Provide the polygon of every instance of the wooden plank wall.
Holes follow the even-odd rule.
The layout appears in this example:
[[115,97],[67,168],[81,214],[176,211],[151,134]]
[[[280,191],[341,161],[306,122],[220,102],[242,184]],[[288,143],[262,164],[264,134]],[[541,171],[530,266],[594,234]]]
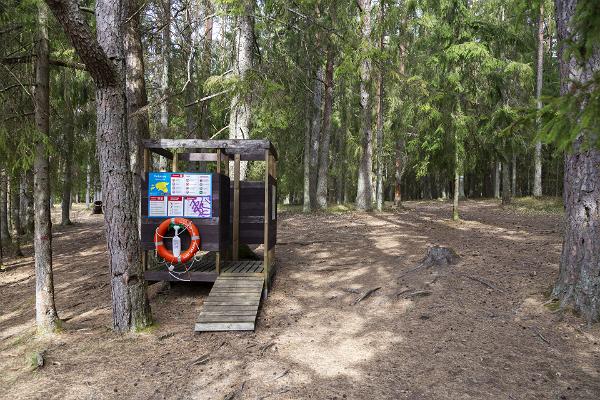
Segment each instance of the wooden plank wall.
[[[264,223],[265,201],[264,182],[258,181],[240,181],[240,228],[239,239],[241,244],[262,244],[264,241]],[[269,218],[269,248],[275,247],[277,232],[277,215],[275,212],[275,219]],[[269,179],[269,199],[273,198],[272,190],[276,189],[277,181],[271,177]],[[230,186],[231,211],[233,209],[233,196],[234,190],[233,183]],[[272,205],[270,200],[269,205],[269,210],[272,210]]]

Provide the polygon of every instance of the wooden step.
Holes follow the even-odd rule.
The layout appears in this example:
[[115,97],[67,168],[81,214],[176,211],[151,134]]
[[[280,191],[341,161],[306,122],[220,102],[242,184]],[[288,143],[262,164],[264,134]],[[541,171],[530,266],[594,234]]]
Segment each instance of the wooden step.
[[195,331],[199,332],[212,331],[233,331],[254,330],[264,282],[263,277],[247,276],[225,276],[221,275],[217,279],[205,301],[195,326]]

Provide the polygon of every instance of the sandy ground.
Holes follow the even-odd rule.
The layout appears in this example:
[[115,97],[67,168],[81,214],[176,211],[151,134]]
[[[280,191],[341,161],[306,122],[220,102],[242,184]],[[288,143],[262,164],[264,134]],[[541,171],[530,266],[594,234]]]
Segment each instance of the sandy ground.
[[[8,269],[0,273],[0,397],[7,399],[268,399],[600,399],[600,326],[587,327],[572,313],[554,312],[543,303],[556,276],[561,242],[561,215],[524,213],[502,208],[494,201],[465,201],[461,223],[450,222],[451,205],[438,202],[409,202],[403,211],[377,214],[356,213],[305,215],[289,213],[280,215],[277,254],[278,269],[272,294],[260,309],[256,332],[195,334],[192,327],[211,286],[182,284],[170,287],[151,286],[151,307],[158,325],[142,334],[117,335],[111,332],[110,297],[102,221],[77,208],[74,227],[55,227],[55,279],[57,307],[65,325],[62,334],[39,339],[34,336],[34,281],[31,257],[10,261]],[[451,246],[462,258],[457,265],[402,274],[416,265],[431,245]],[[31,370],[31,354],[44,349],[47,364],[39,370]],[[380,288],[356,305],[354,301],[368,290]]]

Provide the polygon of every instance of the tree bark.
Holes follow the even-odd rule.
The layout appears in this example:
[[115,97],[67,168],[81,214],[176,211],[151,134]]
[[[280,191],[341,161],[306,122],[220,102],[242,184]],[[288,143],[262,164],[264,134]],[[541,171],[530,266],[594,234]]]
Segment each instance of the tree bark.
[[63,95],[65,104],[64,113],[63,159],[64,163],[61,211],[61,226],[72,225],[70,218],[71,201],[73,178],[73,165],[72,165],[74,141],[74,112],[72,107],[71,84],[70,80],[67,75],[71,71],[63,71],[64,87]]
[[311,120],[310,154],[309,162],[310,168],[310,183],[309,190],[311,209],[314,209],[318,207],[316,195],[318,180],[318,169],[320,140],[322,124],[323,82],[324,84],[324,69],[322,65],[318,65],[314,82],[314,93],[312,105]]
[[[127,129],[129,140],[129,147],[130,165],[133,176],[133,189],[135,202],[139,205],[143,164],[143,159],[141,140],[150,137],[148,111],[139,111],[148,105],[148,101],[144,74],[145,70],[140,30],[140,23],[139,8],[141,4],[141,0],[129,0],[128,5],[128,20],[126,24],[124,40],[126,63],[126,94],[128,121]],[[87,190],[89,191],[90,166],[88,163],[87,176]],[[86,193],[86,202],[89,207],[89,192]]]
[[114,330],[121,332],[140,329],[151,323],[150,308],[146,293],[146,284],[143,277],[138,230],[138,208],[133,189],[133,179],[130,167],[130,151],[128,142],[125,76],[125,57],[124,34],[127,8],[122,0],[97,0],[96,5],[96,40],[92,35],[90,28],[84,21],[77,4],[74,0],[47,0],[59,22],[63,27],[79,55],[96,83],[97,129],[96,139],[103,199],[105,206],[106,235],[109,259]]
[[497,162],[493,162],[494,176],[494,197],[498,199],[500,196],[501,168],[501,163],[496,161]]
[[[370,93],[371,79],[371,61],[369,57],[365,55],[361,63],[360,72],[360,102],[362,115],[361,122],[361,129],[362,133],[361,148],[362,152],[358,172],[356,207],[359,210],[368,211],[372,210],[373,193],[372,188],[372,147],[371,106]],[[363,44],[368,48],[371,41],[371,0],[357,0],[361,11],[362,24],[361,25],[361,35]]]
[[[538,37],[537,68],[536,91],[536,96],[537,108],[539,111],[542,107],[541,94],[542,96],[543,74],[544,32],[544,2],[540,0],[540,11],[538,25]],[[542,145],[539,140],[535,142],[534,165],[534,185],[533,194],[536,198],[542,196]],[[539,128],[541,123],[538,118],[537,124]]]
[[[600,151],[596,148],[584,147],[587,136],[596,136],[600,133],[597,127],[594,132],[581,132],[573,145],[572,151],[565,155],[564,188],[565,220],[565,229],[559,275],[552,294],[560,299],[561,308],[572,307],[575,311],[580,312],[589,323],[600,321]],[[596,47],[580,62],[572,57],[568,58],[564,57],[566,40],[572,39],[574,32],[572,19],[578,0],[556,0],[556,21],[558,34],[561,89],[561,96],[569,95],[579,90],[580,85],[590,81],[600,70],[600,50]]]
[[[34,243],[36,283],[36,322],[38,333],[52,333],[58,331],[60,322],[55,306],[52,264],[52,240],[50,208],[49,167],[48,149],[44,141],[39,140],[35,145],[35,150],[33,171],[34,179]],[[36,83],[34,100],[35,108],[35,120],[38,131],[45,136],[49,136],[49,65],[48,10],[45,4],[40,2],[38,6],[38,35],[36,47]]]
[[5,168],[0,169],[0,227],[2,238],[2,240],[6,247],[12,247],[12,241],[9,228],[8,198],[8,175]]
[[401,188],[401,182],[405,167],[406,161],[405,144],[404,137],[396,140],[395,169],[394,199],[394,205],[397,207],[401,206],[402,199]]
[[10,194],[11,222],[13,233],[13,251],[14,255],[19,257],[23,256],[20,246],[20,237],[23,233],[21,222],[20,213],[20,201],[19,178],[18,176],[13,174],[10,178],[10,188],[9,192]]
[[161,137],[165,138],[169,137],[169,103],[168,99],[169,93],[169,77],[171,48],[171,0],[163,0],[163,22],[165,26],[162,31],[161,58],[160,85],[160,91],[162,98],[160,105],[160,131]]
[[452,219],[456,221],[460,219],[459,211],[460,183],[460,176],[461,164],[459,152],[459,145],[457,135],[455,132],[455,150],[454,180],[453,206],[453,215]]
[[[377,153],[376,186],[376,206],[378,211],[382,211],[384,202],[383,177],[383,146],[384,134],[383,130],[384,118],[384,74],[383,65],[380,65],[378,69],[377,96],[377,107],[376,130]],[[385,4],[384,0],[381,0],[379,6],[379,21],[381,30],[379,40],[379,49],[383,54],[384,48],[384,43],[385,29],[383,28],[384,24],[384,14]]]
[[[205,17],[202,62],[202,69],[201,73],[204,81],[212,75],[212,53],[213,31],[213,17],[211,16],[214,12],[214,7],[211,0],[203,0],[203,5]],[[200,121],[202,138],[206,139],[210,139],[210,100],[206,100],[201,105],[201,112]]]
[[307,96],[305,104],[305,132],[304,139],[303,162],[303,212],[310,212],[312,209],[310,199],[310,156],[311,122],[311,105],[310,96]]
[[503,160],[502,165],[502,205],[506,205],[510,204],[511,200],[511,192],[510,175],[510,171],[509,162]]
[[[229,130],[229,139],[249,139],[251,126],[251,111],[252,91],[246,87],[248,85],[249,75],[252,69],[253,63],[254,29],[254,0],[243,0],[244,9],[243,14],[237,17],[236,35],[233,73],[239,81],[242,87],[238,87],[231,100]],[[240,179],[245,181],[248,165],[247,160],[240,163]],[[230,163],[230,176],[233,176],[233,163]]]
[[513,151],[512,159],[511,178],[512,198],[516,197],[517,193],[517,160],[516,155]]
[[332,122],[332,116],[334,96],[334,49],[329,45],[327,53],[327,60],[325,72],[325,91],[322,130],[320,156],[318,168],[318,180],[316,194],[317,200],[317,204],[320,209],[327,209],[327,203],[328,178],[329,168],[329,153]]

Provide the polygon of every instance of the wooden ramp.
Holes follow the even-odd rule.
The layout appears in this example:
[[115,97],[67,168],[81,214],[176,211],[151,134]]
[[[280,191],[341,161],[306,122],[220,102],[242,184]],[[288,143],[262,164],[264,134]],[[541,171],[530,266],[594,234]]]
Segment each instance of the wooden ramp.
[[199,332],[208,331],[233,331],[254,330],[264,282],[264,278],[259,276],[234,276],[220,275],[214,284],[205,302],[195,327],[195,331]]

